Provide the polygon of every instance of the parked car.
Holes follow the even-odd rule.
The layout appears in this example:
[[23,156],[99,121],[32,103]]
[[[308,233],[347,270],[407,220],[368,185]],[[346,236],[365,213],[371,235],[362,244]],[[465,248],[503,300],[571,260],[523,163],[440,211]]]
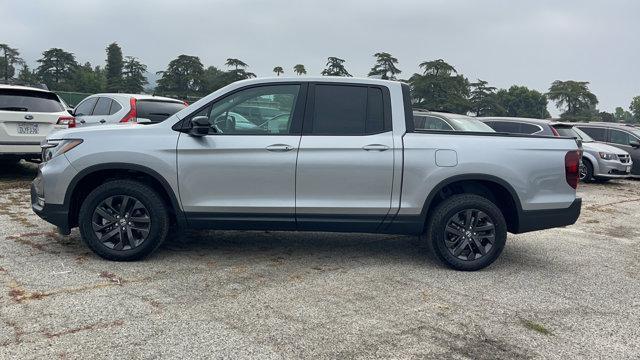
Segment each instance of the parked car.
[[640,128],[636,125],[612,123],[593,122],[591,123],[579,123],[574,125],[586,133],[596,141],[603,142],[629,153],[633,164],[631,171],[632,177],[640,177]]
[[0,161],[16,161],[22,159],[31,160],[40,158],[41,151],[40,144],[46,136],[55,131],[75,126],[75,119],[69,115],[57,95],[47,90],[29,87],[12,85],[0,85]]
[[187,106],[185,102],[175,99],[150,95],[110,93],[96,94],[89,96],[81,101],[74,109],[73,114],[76,118],[78,127],[125,123],[156,123],[161,122]]
[[493,129],[482,122],[472,117],[458,114],[447,113],[418,110],[414,110],[413,112],[415,128],[423,130],[461,131],[494,132]]
[[[314,77],[245,80],[228,85],[180,111],[162,123],[137,127],[105,126],[98,128],[68,130],[50,137],[44,145],[43,162],[32,185],[32,209],[66,234],[76,226],[85,242],[96,254],[110,260],[135,260],[150,254],[164,241],[171,226],[177,229],[257,229],[380,233],[417,235],[448,266],[463,270],[476,270],[492,264],[504,248],[507,232],[518,233],[574,224],[580,213],[581,199],[576,197],[580,155],[575,139],[500,134],[492,132],[438,132],[415,129],[408,85],[397,82],[371,79]],[[289,114],[287,126],[240,127],[228,118],[240,106],[275,106],[282,114]],[[261,122],[267,123],[273,114],[265,114]]]
[[574,124],[540,119],[516,118],[484,117],[479,119],[499,132],[521,133],[545,136],[565,136],[579,139],[583,153],[580,177],[581,181],[589,182],[594,180],[601,181],[617,178],[624,178],[629,177],[633,163],[629,155],[626,151],[602,143],[596,142],[588,135],[573,126]]

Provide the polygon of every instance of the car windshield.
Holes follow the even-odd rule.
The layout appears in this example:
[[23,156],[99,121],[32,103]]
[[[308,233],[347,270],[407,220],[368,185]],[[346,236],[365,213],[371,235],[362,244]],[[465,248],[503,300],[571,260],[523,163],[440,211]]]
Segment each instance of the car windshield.
[[484,123],[476,119],[470,118],[450,118],[449,121],[458,129],[463,131],[482,132],[496,132],[493,129]]
[[592,138],[586,133],[580,129],[574,127],[573,129],[582,140],[584,142],[593,142],[596,141]]

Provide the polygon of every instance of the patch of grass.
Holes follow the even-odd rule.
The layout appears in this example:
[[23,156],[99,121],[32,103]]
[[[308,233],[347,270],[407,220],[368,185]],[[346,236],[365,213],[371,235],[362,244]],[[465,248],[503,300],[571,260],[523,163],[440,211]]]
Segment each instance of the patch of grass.
[[524,326],[529,329],[537,332],[544,335],[553,335],[553,333],[541,324],[534,322],[530,320],[523,319],[521,321]]

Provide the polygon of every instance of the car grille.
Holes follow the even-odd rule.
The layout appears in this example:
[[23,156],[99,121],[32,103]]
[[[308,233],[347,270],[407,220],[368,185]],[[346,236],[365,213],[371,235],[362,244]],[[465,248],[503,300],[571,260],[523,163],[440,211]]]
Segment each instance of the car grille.
[[629,163],[630,161],[630,155],[626,154],[617,154],[618,157],[622,164],[623,163]]

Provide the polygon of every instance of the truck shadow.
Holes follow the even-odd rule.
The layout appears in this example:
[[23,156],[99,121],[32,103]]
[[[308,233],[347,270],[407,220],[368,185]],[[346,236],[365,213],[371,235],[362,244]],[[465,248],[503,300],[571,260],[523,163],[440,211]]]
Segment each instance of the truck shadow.
[[0,162],[0,181],[4,182],[19,181],[31,181],[36,177],[37,173],[37,164],[30,163],[22,161],[18,163],[6,163]]
[[227,260],[237,260],[246,261],[247,259],[264,258],[276,259],[276,262],[285,262],[290,260],[303,261],[323,261],[327,263],[350,262],[379,262],[430,263],[437,264],[429,258],[427,251],[421,247],[415,245],[409,236],[365,234],[252,231],[199,231],[168,239],[159,251],[159,257],[166,257],[176,252],[189,257],[223,257]]

